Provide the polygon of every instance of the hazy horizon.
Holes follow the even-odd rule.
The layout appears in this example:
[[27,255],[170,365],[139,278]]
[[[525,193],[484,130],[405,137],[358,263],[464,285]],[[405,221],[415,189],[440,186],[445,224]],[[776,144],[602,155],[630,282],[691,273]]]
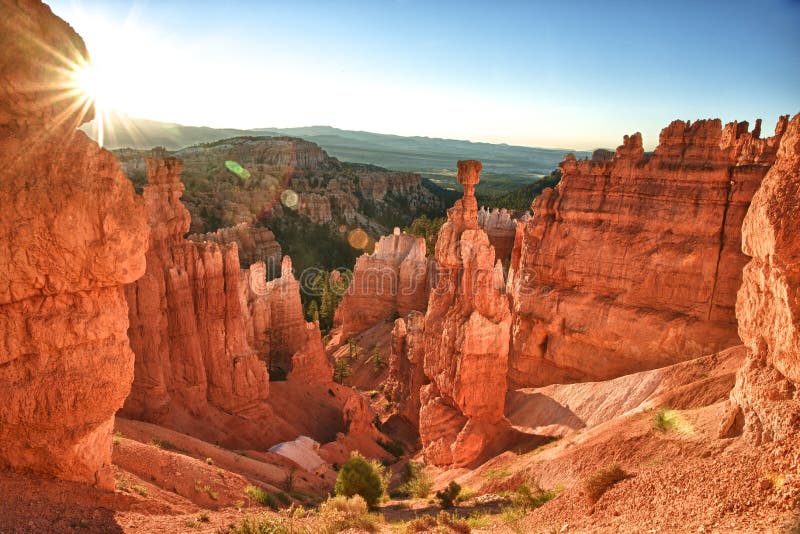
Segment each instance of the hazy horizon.
[[426,4],[410,0],[382,3],[264,2],[198,3],[133,1],[61,0],[49,2],[56,14],[68,20],[85,39],[99,75],[96,85],[100,103],[130,116],[185,125],[243,129],[304,127],[315,125],[393,135],[453,139],[534,147],[586,150],[618,147],[623,135],[641,131],[646,150],[657,145],[659,131],[674,119],[693,120],[711,118],[751,122],[762,117],[764,134],[770,134],[779,115],[797,113],[800,93],[800,3],[787,0],[694,3],[685,1],[661,5],[617,1],[600,6],[586,2],[486,3],[474,2]]

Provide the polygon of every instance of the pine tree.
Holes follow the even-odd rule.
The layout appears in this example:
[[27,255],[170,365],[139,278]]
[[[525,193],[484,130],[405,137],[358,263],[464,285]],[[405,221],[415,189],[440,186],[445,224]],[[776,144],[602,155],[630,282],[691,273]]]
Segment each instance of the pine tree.
[[318,305],[316,300],[311,300],[308,305],[306,309],[305,315],[307,320],[316,321],[318,322],[320,318],[319,309]]
[[360,349],[357,343],[356,339],[351,337],[348,341],[349,356],[350,360],[355,360],[359,357]]
[[350,365],[347,358],[340,358],[336,360],[334,370],[334,381],[343,384],[345,378],[349,377],[351,373]]
[[379,373],[386,365],[380,350],[375,346],[373,353],[373,363],[374,369]]

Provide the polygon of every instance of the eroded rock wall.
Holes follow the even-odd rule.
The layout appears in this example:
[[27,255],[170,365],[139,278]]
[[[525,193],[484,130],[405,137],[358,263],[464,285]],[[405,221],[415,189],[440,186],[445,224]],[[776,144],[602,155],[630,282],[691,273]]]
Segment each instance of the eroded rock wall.
[[425,255],[426,251],[425,242],[423,238],[400,232],[396,227],[392,235],[383,236],[378,242],[372,254],[364,254],[357,259],[351,283],[337,310],[337,322],[341,322],[344,340],[351,335],[358,334],[382,321],[414,311],[425,311],[429,291],[428,280],[428,261]]
[[0,225],[0,444],[0,467],[94,483],[112,489],[111,444],[114,416],[130,390],[134,358],[127,339],[127,308],[121,287],[143,275],[147,230],[143,205],[114,157],[76,128],[94,116],[90,102],[70,88],[69,70],[88,61],[84,42],[73,30],[40,2],[1,0],[0,5]]
[[147,159],[148,182],[143,193],[151,229],[146,272],[142,278],[125,288],[129,309],[131,346],[136,354],[135,377],[131,393],[122,411],[124,415],[187,431],[181,426],[187,413],[198,420],[208,419],[212,414],[222,419],[227,416],[258,420],[268,418],[272,413],[264,402],[268,398],[269,382],[265,366],[247,342],[239,290],[240,270],[236,244],[195,243],[182,238],[189,229],[190,215],[179,200],[184,188],[179,178],[183,163],[175,159],[155,160]]
[[262,227],[256,227],[249,223],[241,223],[235,226],[223,228],[211,233],[190,235],[188,239],[197,242],[211,241],[221,244],[236,243],[241,267],[246,268],[255,263],[262,262],[270,266],[278,266],[282,257],[281,248],[274,235],[269,229]]
[[392,403],[398,415],[410,423],[413,428],[419,428],[420,398],[420,390],[427,381],[424,371],[424,314],[417,311],[412,311],[404,318],[400,318],[395,321],[391,336],[391,350],[389,362],[389,375],[386,381],[384,392],[388,401]]
[[736,307],[740,336],[748,349],[747,361],[739,372],[736,385],[731,395],[732,409],[723,431],[726,436],[743,429],[746,436],[756,443],[777,440],[796,435],[800,427],[800,113],[789,122],[778,151],[777,159],[754,196],[743,225],[743,251],[752,258],[745,267]]
[[484,207],[479,210],[478,215],[478,225],[487,233],[490,242],[495,249],[495,257],[506,262],[510,260],[514,245],[517,223],[511,216],[507,209],[488,209]]
[[751,199],[773,162],[786,126],[786,117],[780,119],[773,137],[760,139],[760,121],[751,133],[746,123],[729,123],[723,128],[719,120],[689,122],[675,121],[661,132],[659,145],[651,155],[643,151],[640,133],[626,138],[613,156],[580,161],[569,155],[561,165],[564,177],[554,190],[547,190],[533,202],[534,215],[518,233],[508,283],[513,303],[512,349],[509,359],[509,381],[516,387],[607,379],[719,351],[739,343],[734,306],[746,258],[741,252],[741,225]]

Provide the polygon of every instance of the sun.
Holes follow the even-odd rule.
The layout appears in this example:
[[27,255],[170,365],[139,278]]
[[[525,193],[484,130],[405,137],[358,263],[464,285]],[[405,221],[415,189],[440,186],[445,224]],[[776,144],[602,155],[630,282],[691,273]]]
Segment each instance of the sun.
[[76,70],[73,74],[73,81],[77,89],[87,98],[95,103],[101,103],[109,99],[109,83],[104,79],[103,74],[97,67],[90,63],[87,64],[78,66]]

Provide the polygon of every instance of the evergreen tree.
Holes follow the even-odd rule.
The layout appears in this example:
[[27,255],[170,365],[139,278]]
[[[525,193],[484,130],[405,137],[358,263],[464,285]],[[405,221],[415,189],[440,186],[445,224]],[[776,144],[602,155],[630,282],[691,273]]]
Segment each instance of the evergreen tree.
[[340,383],[338,384],[343,384],[344,379],[350,376],[351,372],[350,366],[347,358],[340,358],[336,360],[334,370],[334,381]]
[[305,315],[307,320],[316,321],[318,322],[320,318],[319,309],[318,305],[316,300],[311,300],[308,305],[306,309]]
[[379,373],[386,365],[380,350],[375,346],[373,353],[373,363],[374,369]]
[[349,356],[350,360],[355,360],[359,357],[360,349],[355,338],[351,337],[348,341]]

